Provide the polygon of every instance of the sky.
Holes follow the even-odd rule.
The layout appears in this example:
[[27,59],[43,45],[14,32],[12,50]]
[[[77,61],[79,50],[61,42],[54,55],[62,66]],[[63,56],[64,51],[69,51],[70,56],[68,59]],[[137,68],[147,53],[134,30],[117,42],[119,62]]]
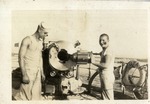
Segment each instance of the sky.
[[67,11],[63,10],[51,11],[53,10],[38,11],[39,10],[33,11],[13,11],[12,14],[12,51],[18,51],[18,48],[14,47],[14,43],[20,43],[22,39],[26,36],[31,35],[36,31],[37,27],[37,26],[41,21],[45,21],[45,26],[49,28],[49,35],[47,39],[48,41],[63,40],[73,42],[77,40],[81,41],[81,48],[84,50],[96,52],[100,52],[101,48],[98,43],[99,37],[102,33],[107,33],[110,37],[110,44],[114,51],[115,51],[115,55],[118,57],[137,58],[147,58],[148,56],[148,18],[146,10],[139,9],[133,9],[129,10],[77,10],[73,10]]

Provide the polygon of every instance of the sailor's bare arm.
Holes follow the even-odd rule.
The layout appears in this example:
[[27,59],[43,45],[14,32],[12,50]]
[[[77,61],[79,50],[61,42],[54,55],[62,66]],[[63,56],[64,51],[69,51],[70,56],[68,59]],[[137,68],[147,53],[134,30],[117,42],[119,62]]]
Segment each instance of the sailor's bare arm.
[[43,62],[42,55],[42,51],[41,54],[40,62],[41,66],[40,64],[41,68],[40,68],[42,80],[43,82],[45,79],[45,77],[43,69]]
[[27,37],[23,39],[20,47],[19,54],[19,64],[22,72],[23,78],[23,83],[27,84],[28,82],[29,84],[29,79],[27,74],[26,71],[25,67],[24,66],[24,61],[25,55],[31,41],[30,41],[29,37]]
[[92,63],[92,64],[102,69],[104,69],[108,68],[109,65],[112,59],[112,56],[110,55],[106,55],[105,58],[105,63],[96,63],[93,58]]

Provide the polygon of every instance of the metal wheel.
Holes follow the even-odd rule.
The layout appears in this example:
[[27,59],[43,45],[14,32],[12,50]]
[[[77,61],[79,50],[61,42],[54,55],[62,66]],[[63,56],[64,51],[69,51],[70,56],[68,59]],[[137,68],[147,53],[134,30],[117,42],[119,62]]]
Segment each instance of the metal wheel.
[[88,85],[88,89],[87,89],[89,94],[94,97],[98,99],[101,99],[100,90],[101,92],[101,85],[100,80],[99,73],[97,70],[92,76],[89,81]]

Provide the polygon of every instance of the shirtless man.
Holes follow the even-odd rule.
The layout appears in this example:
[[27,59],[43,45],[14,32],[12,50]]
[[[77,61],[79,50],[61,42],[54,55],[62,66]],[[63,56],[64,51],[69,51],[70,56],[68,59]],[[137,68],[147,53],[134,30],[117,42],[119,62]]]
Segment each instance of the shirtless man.
[[41,76],[43,81],[44,79],[45,81],[45,77],[43,71],[42,53],[42,41],[47,35],[48,37],[48,33],[45,27],[42,26],[42,22],[38,27],[37,30],[33,35],[25,37],[22,41],[21,46],[19,52],[19,63],[22,73],[22,83],[21,85],[19,94],[15,97],[17,101],[18,100],[40,100],[41,98]]
[[109,36],[106,34],[102,34],[101,36],[100,34],[99,43],[102,48],[102,52],[99,53],[101,54],[99,54],[101,58],[100,61],[101,59],[100,63],[97,63],[93,57],[92,62],[92,64],[98,67],[99,67],[98,70],[100,72],[99,77],[100,75],[101,87],[102,90],[101,91],[102,99],[107,100],[112,100],[114,99],[113,84],[115,79],[114,78],[113,70],[114,64],[114,56],[112,50],[110,49],[109,42]]

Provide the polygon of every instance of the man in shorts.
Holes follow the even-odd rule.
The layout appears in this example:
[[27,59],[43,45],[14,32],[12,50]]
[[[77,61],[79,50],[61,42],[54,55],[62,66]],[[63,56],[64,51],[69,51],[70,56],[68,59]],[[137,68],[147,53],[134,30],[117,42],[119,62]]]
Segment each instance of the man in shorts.
[[98,67],[99,74],[100,78],[101,86],[101,91],[102,99],[107,100],[113,100],[114,98],[113,86],[114,80],[115,80],[113,71],[114,69],[113,70],[114,64],[114,56],[113,52],[110,47],[109,44],[109,36],[107,34],[104,34],[100,35],[99,39],[99,43],[102,48],[102,50],[99,55],[100,55],[100,61],[98,64],[93,57],[92,62],[92,64]]

